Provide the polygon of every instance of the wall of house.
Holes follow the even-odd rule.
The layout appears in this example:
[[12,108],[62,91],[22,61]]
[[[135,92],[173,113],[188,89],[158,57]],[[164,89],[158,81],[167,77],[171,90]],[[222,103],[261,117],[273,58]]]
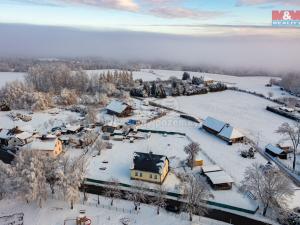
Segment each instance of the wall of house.
[[63,149],[62,145],[62,141],[61,141],[57,139],[53,153],[54,158],[55,157],[61,154]]
[[131,178],[133,179],[142,180],[154,183],[161,183],[161,175],[157,173],[152,173],[143,171],[135,170],[131,170]]
[[161,184],[164,180],[169,171],[169,161],[167,160],[165,160],[164,168],[163,168],[161,176],[161,182],[160,180]]

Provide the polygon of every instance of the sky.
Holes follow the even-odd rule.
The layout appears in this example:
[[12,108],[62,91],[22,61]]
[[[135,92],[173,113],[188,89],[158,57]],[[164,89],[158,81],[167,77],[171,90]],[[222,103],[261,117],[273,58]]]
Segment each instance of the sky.
[[299,56],[300,48],[300,28],[289,28],[271,27],[272,10],[300,10],[300,0],[0,0],[0,57],[98,57],[121,60],[134,60],[161,61],[199,66],[203,65],[223,68],[270,71],[276,73],[300,72]]
[[[122,30],[165,33],[191,35],[222,34],[234,31],[247,32],[247,29],[252,28],[258,26],[271,27],[271,10],[300,9],[300,0],[1,0],[0,3],[1,12],[0,17],[0,23],[18,23],[40,25],[74,27],[82,29],[95,30]],[[265,33],[271,33],[267,28]]]

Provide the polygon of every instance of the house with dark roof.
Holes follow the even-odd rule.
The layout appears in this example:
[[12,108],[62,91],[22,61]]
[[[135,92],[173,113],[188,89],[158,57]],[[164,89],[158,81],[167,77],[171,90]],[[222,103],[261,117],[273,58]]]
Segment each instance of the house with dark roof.
[[106,109],[108,114],[113,115],[115,115],[119,117],[123,117],[130,116],[132,114],[132,110],[133,110],[131,106],[124,102],[116,100],[112,100],[107,106]]
[[0,160],[7,164],[9,164],[14,160],[15,156],[16,155],[12,152],[8,150],[5,150],[0,148]]
[[146,153],[139,152],[135,152],[134,154],[132,166],[130,170],[131,170],[131,179],[137,180],[141,180],[153,183],[162,184],[164,181],[169,171],[169,160],[166,156],[162,155],[153,154],[152,152]]

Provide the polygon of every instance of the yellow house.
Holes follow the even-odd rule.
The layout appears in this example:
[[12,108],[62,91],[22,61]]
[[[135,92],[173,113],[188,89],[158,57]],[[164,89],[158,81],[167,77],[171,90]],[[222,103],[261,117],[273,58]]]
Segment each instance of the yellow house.
[[147,153],[135,152],[134,155],[132,167],[130,173],[131,171],[131,179],[137,180],[141,180],[153,183],[162,184],[164,181],[169,171],[169,161],[167,157],[163,155],[158,155],[154,154],[151,152]]
[[24,147],[29,150],[34,150],[46,155],[47,156],[56,157],[61,154],[63,149],[62,146],[62,141],[61,141],[55,136],[42,136],[44,137],[34,139],[33,141],[25,146]]

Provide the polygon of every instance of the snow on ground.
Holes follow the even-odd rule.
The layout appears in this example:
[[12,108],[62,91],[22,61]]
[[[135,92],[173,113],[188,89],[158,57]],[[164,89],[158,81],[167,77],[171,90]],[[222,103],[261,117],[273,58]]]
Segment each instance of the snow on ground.
[[[11,215],[15,213],[24,213],[24,225],[64,225],[64,220],[71,219],[66,221],[65,225],[74,225],[77,223],[73,220],[79,216],[79,210],[85,210],[85,215],[92,220],[92,225],[121,225],[120,219],[127,218],[132,222],[129,224],[150,225],[154,224],[167,225],[192,225],[187,219],[187,215],[184,214],[178,215],[161,210],[160,216],[156,214],[156,207],[142,204],[140,212],[138,214],[134,211],[132,202],[130,202],[123,200],[115,200],[115,206],[111,207],[109,205],[109,200],[102,197],[100,197],[100,205],[97,206],[97,196],[93,195],[88,195],[88,202],[84,204],[75,204],[74,209],[70,209],[69,205],[65,202],[54,200],[48,200],[46,204],[40,209],[35,203],[25,204],[27,203],[8,200],[4,200],[0,201],[0,217],[6,215]],[[195,216],[193,225],[226,225],[225,223],[205,218],[201,218],[199,223],[199,217]]]
[[25,122],[21,120],[14,121],[9,117],[7,116],[11,113],[9,112],[0,112],[0,128],[3,128],[10,129],[14,127],[18,126],[26,131],[33,131],[35,130],[42,133],[49,131],[53,127],[62,125],[62,124],[75,119],[79,119],[79,114],[66,110],[58,110],[59,114],[49,114],[55,109],[49,109],[51,110],[47,110],[39,112],[35,112],[32,114],[28,114],[28,112],[19,110],[15,110],[12,112],[17,113],[19,113],[18,112],[23,114],[32,116],[32,120],[28,122]]
[[6,84],[8,82],[10,82],[16,80],[23,80],[26,73],[16,72],[0,72],[0,88]]
[[[171,171],[183,172],[179,162],[186,159],[187,155],[183,151],[184,148],[189,142],[186,137],[179,135],[170,135],[164,136],[160,134],[151,134],[151,138],[144,140],[136,140],[135,143],[112,141],[113,145],[113,149],[102,151],[100,156],[96,156],[90,159],[89,164],[87,177],[92,179],[108,181],[113,178],[117,179],[122,183],[134,185],[134,181],[130,180],[130,169],[132,162],[134,151],[147,152],[151,151],[155,154],[162,154],[167,156],[170,160]],[[238,191],[236,186],[232,190],[216,191],[211,190],[215,198],[211,201],[230,205],[250,210],[255,210],[257,206],[256,203],[252,201],[247,197]],[[181,193],[181,191],[177,189],[180,183],[177,177],[170,171],[163,185],[169,192]],[[204,165],[209,165],[213,163],[206,155],[200,152],[198,158],[204,159]],[[148,187],[153,188],[158,185],[145,183]],[[149,128],[149,125],[144,125],[143,128]],[[103,167],[107,168],[104,171],[99,169]],[[164,117],[159,120],[165,121]],[[229,162],[234,162],[230,158]],[[109,163],[102,163],[106,161]]]
[[[170,160],[170,166],[175,168],[178,167],[179,160],[182,160],[186,158],[186,154],[184,153],[183,149],[189,142],[184,136],[178,135],[169,135],[165,137],[160,134],[151,134],[151,138],[142,140],[137,140],[133,143],[129,143],[129,140],[123,141],[110,141],[113,145],[112,149],[103,150],[100,156],[96,156],[91,159],[89,163],[88,172],[87,177],[94,179],[108,181],[112,178],[116,178],[122,183],[128,184],[132,184],[130,177],[130,169],[132,164],[133,156],[133,152],[143,152],[147,153],[151,151],[155,154],[162,154],[167,156]],[[170,191],[177,192],[174,189],[175,185],[179,183],[178,179],[176,178],[174,174],[170,174],[164,183],[165,187]],[[105,167],[107,170],[100,170],[101,167]],[[146,133],[141,133],[138,135],[146,135]],[[148,184],[154,187],[157,185]],[[108,161],[108,163],[103,163],[104,161]]]
[[[273,113],[266,110],[266,106],[272,106],[277,105],[264,99],[244,93],[241,93],[233,91],[223,91],[225,92],[211,93],[205,95],[185,96],[173,98],[171,97],[167,98],[173,100],[177,106],[179,110],[186,112],[204,119],[208,116],[215,117],[215,118],[229,123],[238,129],[247,136],[255,140],[259,138],[259,142],[262,147],[269,143],[277,144],[283,137],[275,133],[276,130],[282,123],[287,122],[291,123],[293,121]],[[157,100],[158,103],[165,101],[163,100]]]
[[[228,75],[215,74],[195,72],[189,72],[191,76],[204,76],[205,79],[211,79],[224,82],[230,86],[235,86],[242,89],[256,92],[268,96],[268,93],[271,92],[274,94],[273,98],[285,97],[290,96],[287,92],[283,91],[282,92],[278,86],[268,87],[264,87],[269,81],[272,77],[258,76],[244,77],[240,77]],[[142,79],[145,81],[150,81],[160,79],[164,80],[169,79],[169,77],[173,76],[177,77],[181,79],[183,71],[164,70],[159,70],[143,69],[139,71],[133,71],[133,75],[134,79]],[[18,79],[22,79],[26,73],[10,72],[0,72],[0,87],[4,85],[8,81],[12,81]],[[99,75],[101,73],[109,71],[112,73],[116,70],[112,69],[105,69],[103,70],[86,70],[87,74],[91,76],[95,75]],[[279,78],[274,77],[278,80]]]

